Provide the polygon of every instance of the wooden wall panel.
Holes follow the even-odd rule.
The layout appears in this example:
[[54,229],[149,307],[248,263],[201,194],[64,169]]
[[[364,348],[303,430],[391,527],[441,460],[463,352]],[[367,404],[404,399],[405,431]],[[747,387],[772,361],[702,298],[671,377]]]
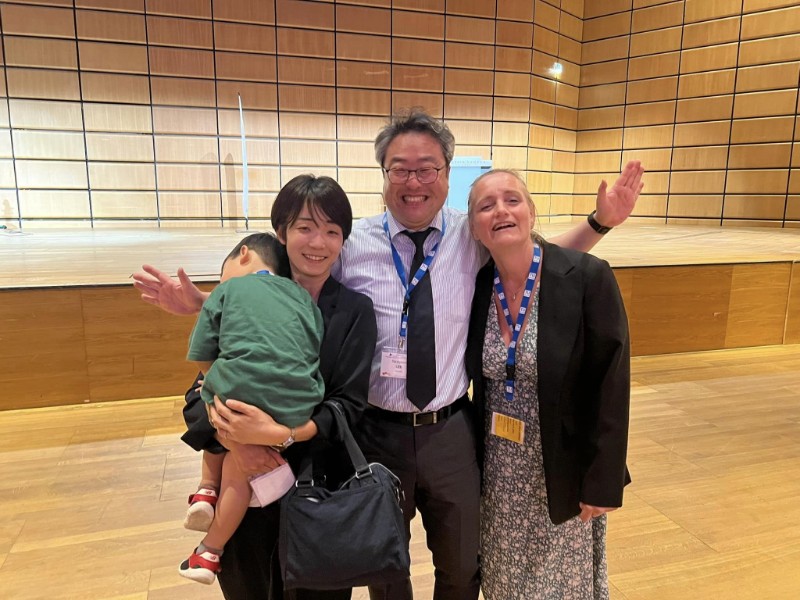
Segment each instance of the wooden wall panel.
[[787,314],[785,328],[785,332],[784,343],[791,344],[800,343],[800,263],[796,262],[791,264],[790,289],[788,299]]
[[[279,164],[279,153],[277,140],[247,139],[247,157],[249,165],[275,165]],[[221,161],[224,165],[233,164],[242,164],[242,157],[241,140],[237,138],[224,138],[219,140]]]
[[81,66],[84,70],[120,73],[126,73],[146,74],[148,70],[148,60],[146,47],[132,44],[124,44],[82,41],[78,44]]
[[141,218],[155,219],[158,214],[156,192],[139,192],[127,191],[123,192],[109,191],[92,191],[92,202],[93,216],[98,219]]
[[148,16],[146,22],[148,45],[159,45],[209,49],[213,48],[213,31],[211,22],[191,19]]
[[161,216],[166,219],[179,218],[203,218],[213,217],[220,218],[220,194],[215,192],[202,193],[201,191],[195,191],[190,193],[169,191],[159,194],[159,208]]
[[94,73],[86,72],[81,74],[81,83],[83,99],[87,101],[96,102],[143,104],[150,104],[150,86],[146,76],[103,73]]
[[252,25],[214,21],[214,40],[216,50],[264,53],[276,53],[276,35],[274,27],[259,25]]
[[50,102],[39,100],[21,100],[9,99],[8,104],[12,128],[27,129],[46,129],[56,131],[79,131],[83,129],[81,121],[81,105],[76,102]]
[[[188,335],[193,325],[192,319],[177,319],[142,302],[130,286],[80,289],[85,346],[84,350],[88,366],[85,371],[89,384],[89,399],[96,401],[119,399],[123,389],[125,398],[176,394],[180,394],[196,372],[195,367],[184,359],[187,346]],[[171,364],[168,372],[163,369],[165,356]]]
[[39,69],[6,68],[7,88],[8,96],[14,98],[24,98],[54,100],[80,100],[80,91],[77,72]]
[[[0,357],[4,366],[2,373],[3,386],[10,398],[25,398],[25,406],[32,407],[82,403],[90,397],[80,290],[66,289],[43,293],[37,290],[0,290]],[[45,369],[41,368],[42,363],[49,366]]]
[[373,63],[354,61],[336,61],[336,83],[338,87],[355,87],[373,89],[391,89],[391,71],[388,64],[383,68],[379,68]]
[[730,301],[728,311],[728,326],[725,339],[725,348],[778,344],[783,343],[792,268],[791,263],[779,263],[767,265],[734,265],[732,275]]
[[113,163],[91,162],[89,166],[89,182],[93,190],[155,190],[155,172],[152,164],[142,163]]
[[217,165],[198,165],[158,164],[157,169],[157,174],[159,185],[159,189],[180,191],[187,190],[211,191],[220,189],[220,177]]
[[[576,214],[588,207],[599,175],[609,176],[629,159],[643,158],[650,173],[637,215],[777,222],[782,196],[788,219],[798,179],[789,172],[798,115],[800,59],[800,10],[796,4],[769,0],[615,0],[587,3],[580,0],[487,3],[483,0],[411,0],[335,3],[298,0],[246,4],[232,0],[124,0],[81,0],[75,3],[0,3],[5,72],[1,88],[10,97],[7,124],[0,110],[0,156],[11,164],[1,181],[9,185],[32,183],[33,188],[115,192],[128,187],[146,195],[127,205],[106,200],[104,218],[135,218],[135,206],[142,206],[142,218],[153,218],[152,196],[190,192],[237,194],[241,180],[238,104],[241,93],[250,152],[251,182],[266,200],[282,178],[304,166],[335,174],[340,166],[365,211],[381,188],[364,171],[372,167],[370,142],[390,111],[418,104],[451,122],[458,139],[457,154],[490,157],[496,166],[516,166],[528,178],[546,208]],[[206,223],[221,216],[212,201],[183,214],[177,209],[168,212],[173,223]],[[117,165],[122,176],[118,187],[112,187],[111,167]],[[549,72],[556,61],[564,67],[559,81]],[[193,168],[197,181],[178,181]],[[49,182],[32,181],[45,173],[45,160]],[[53,176],[65,178],[63,186],[53,184]],[[241,216],[231,207],[225,218]]]
[[[677,352],[724,347],[729,308],[732,271],[732,266],[710,266],[706,267],[666,267],[658,269],[636,269],[633,274],[632,303],[628,308],[632,342],[633,355],[651,354],[657,352]],[[675,323],[681,323],[681,335],[675,335]]]
[[800,62],[763,65],[738,69],[736,91],[741,92],[773,89],[792,88],[797,85]]
[[148,14],[158,14],[169,15],[188,16],[203,19],[207,19],[211,17],[211,2],[208,0],[148,0],[146,5]]
[[17,130],[13,132],[14,153],[17,158],[24,159],[86,160],[86,155],[84,144],[84,135],[80,132],[60,132],[25,130]]
[[86,163],[82,161],[58,161],[54,160],[42,161],[20,159],[16,161],[16,175],[19,188],[36,189],[87,189]]
[[[478,44],[493,44],[495,40],[495,25],[490,21],[482,19],[463,17],[448,15],[445,22],[445,28],[447,31],[447,39],[453,41],[472,42]],[[511,33],[513,38],[518,40],[520,35],[520,31],[516,29],[516,37],[514,34],[515,30],[511,29],[507,29],[504,33]],[[532,27],[528,26],[528,40],[532,32]]]
[[[7,367],[0,374],[0,382],[19,407],[47,406],[181,393],[195,371],[183,358],[193,319],[178,319],[141,302],[130,285],[48,290],[1,290],[0,300],[0,356]],[[798,342],[800,338],[800,318],[797,264],[787,263],[614,269],[630,321],[633,355],[640,355]],[[177,194],[168,194],[164,209],[175,218],[192,213],[200,204],[209,204],[203,211],[219,210],[219,194]],[[351,198],[357,213],[371,213],[381,209],[379,196],[374,193],[354,193]],[[274,196],[266,194],[257,197],[258,212],[266,214]],[[226,199],[232,216],[236,216],[236,195]],[[346,171],[345,177],[360,177],[358,169]],[[49,366],[44,372],[38,367],[44,360]],[[103,197],[104,204],[114,202],[112,197]],[[537,196],[540,206],[548,195]],[[680,323],[680,335],[676,335],[675,323]]]
[[686,98],[705,96],[711,96],[732,93],[734,88],[735,70],[729,68],[728,70],[716,71],[691,74],[681,76],[678,88],[679,97]]
[[215,18],[226,21],[234,21],[248,23],[255,23],[269,25],[275,25],[275,18],[274,3],[270,2],[244,3],[234,0],[212,0]]
[[[153,131],[150,107],[142,106],[130,106],[95,104],[85,104],[84,109],[84,115],[86,131],[148,133]],[[79,107],[76,114],[80,115]]]
[[670,194],[668,200],[667,217],[674,217],[713,218],[719,220],[722,218],[722,209],[723,199],[722,195],[686,195]]
[[81,39],[101,41],[126,42],[144,44],[147,36],[144,15],[123,14],[104,11],[78,10],[75,16],[77,24],[77,37]]
[[65,40],[30,37],[20,37],[7,35],[4,39],[5,64],[9,66],[34,67],[68,69],[77,69],[77,55],[74,42],[70,40]]
[[0,8],[4,34],[27,35],[40,37],[75,38],[75,31],[73,11],[68,9],[18,5],[4,3]]
[[[619,113],[623,113],[625,159],[656,158],[657,170],[646,163],[649,171],[672,171],[668,180],[669,202],[666,209],[671,215],[734,219],[725,224],[781,223],[792,185],[788,169],[798,106],[798,38],[800,10],[794,3],[727,0],[687,0],[683,2],[637,1],[620,9],[613,3],[598,3],[587,10],[584,27],[578,137],[585,144],[584,130],[611,130],[620,126]],[[601,170],[611,164],[592,164],[600,156],[581,158],[583,151],[597,154],[598,146],[579,145],[575,170]],[[655,206],[656,198],[649,174],[643,203]],[[638,156],[637,150],[651,147],[655,153],[661,146],[670,153]],[[626,63],[625,88],[614,87],[622,69]],[[576,197],[576,207],[587,208]],[[629,36],[630,44],[626,51],[623,43]]]
[[37,190],[20,190],[20,210],[22,219],[53,218],[76,219],[87,219],[91,216],[89,196],[87,191]]
[[755,192],[749,195],[736,195],[726,194],[724,200],[723,219],[744,219],[769,221],[782,220],[785,212],[786,200],[785,195],[766,195]]
[[200,107],[212,107],[216,106],[215,82],[211,80],[151,76],[150,81],[150,91],[153,105],[195,106]]

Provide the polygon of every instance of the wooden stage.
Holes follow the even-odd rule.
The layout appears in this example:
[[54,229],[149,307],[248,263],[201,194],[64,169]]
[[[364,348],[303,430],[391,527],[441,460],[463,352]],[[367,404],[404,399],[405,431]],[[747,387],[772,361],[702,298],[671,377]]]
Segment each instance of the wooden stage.
[[[0,231],[0,383],[5,391],[0,409],[21,408],[181,394],[195,371],[184,359],[192,319],[170,316],[139,301],[129,276],[146,262],[173,273],[182,265],[198,282],[216,282],[222,259],[245,233],[229,229],[141,229],[55,230],[41,229],[21,234]],[[608,235],[594,251],[614,267],[628,311],[634,356],[792,343],[800,343],[800,279],[794,277],[800,257],[800,229],[694,227],[640,224],[628,224]],[[543,233],[549,237],[570,227],[570,223],[546,224]]]

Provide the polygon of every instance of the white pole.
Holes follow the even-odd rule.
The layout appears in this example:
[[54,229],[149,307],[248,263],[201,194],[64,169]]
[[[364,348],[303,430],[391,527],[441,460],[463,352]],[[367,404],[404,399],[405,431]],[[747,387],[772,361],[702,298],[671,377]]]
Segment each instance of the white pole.
[[241,96],[237,92],[239,106],[240,126],[242,153],[243,185],[242,190],[242,207],[245,220],[245,229],[249,231],[249,183],[247,158],[246,141],[244,120]]

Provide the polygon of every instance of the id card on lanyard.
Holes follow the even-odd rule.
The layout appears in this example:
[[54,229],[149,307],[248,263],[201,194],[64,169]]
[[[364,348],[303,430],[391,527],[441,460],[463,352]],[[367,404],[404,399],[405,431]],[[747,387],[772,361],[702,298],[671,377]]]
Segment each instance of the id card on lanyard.
[[400,328],[396,347],[383,347],[381,355],[380,377],[405,379],[407,371],[407,351],[406,347],[409,305],[412,294],[419,282],[426,276],[438,250],[440,244],[445,234],[445,217],[442,213],[441,236],[423,261],[416,273],[407,275],[411,281],[406,280],[405,270],[401,257],[393,243],[389,229],[387,213],[383,214],[383,228],[389,240],[395,269],[405,292],[402,307]]
[[[511,341],[509,345],[505,367],[504,396],[506,402],[513,402],[516,384],[516,351],[521,331],[533,293],[541,261],[541,247],[535,243],[534,252],[519,311],[513,323],[508,303],[498,271],[496,267],[494,273],[494,283],[495,293],[500,303],[507,324],[512,333]],[[491,424],[491,433],[519,444],[524,444],[525,422],[495,411],[492,415]]]

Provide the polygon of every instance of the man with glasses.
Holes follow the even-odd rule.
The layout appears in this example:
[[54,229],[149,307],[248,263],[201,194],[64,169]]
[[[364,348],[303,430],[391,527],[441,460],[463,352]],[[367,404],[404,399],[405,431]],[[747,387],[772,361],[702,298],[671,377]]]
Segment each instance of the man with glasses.
[[[378,342],[373,358],[368,408],[360,425],[359,441],[368,459],[386,465],[401,479],[404,495],[402,506],[408,530],[416,509],[420,510],[435,568],[434,600],[475,600],[479,593],[479,473],[464,358],[470,310],[476,274],[489,256],[472,238],[465,214],[444,206],[448,193],[448,178],[456,140],[446,125],[420,110],[396,117],[375,137],[376,158],[383,171],[386,213],[358,221],[344,249],[339,270],[333,273],[345,286],[372,297],[378,325]],[[641,163],[631,162],[609,191],[603,181],[598,192],[597,210],[586,221],[551,241],[587,252],[610,228],[623,222],[630,213],[641,190]],[[411,582],[407,580],[370,590],[371,599],[404,600],[412,598]]]

